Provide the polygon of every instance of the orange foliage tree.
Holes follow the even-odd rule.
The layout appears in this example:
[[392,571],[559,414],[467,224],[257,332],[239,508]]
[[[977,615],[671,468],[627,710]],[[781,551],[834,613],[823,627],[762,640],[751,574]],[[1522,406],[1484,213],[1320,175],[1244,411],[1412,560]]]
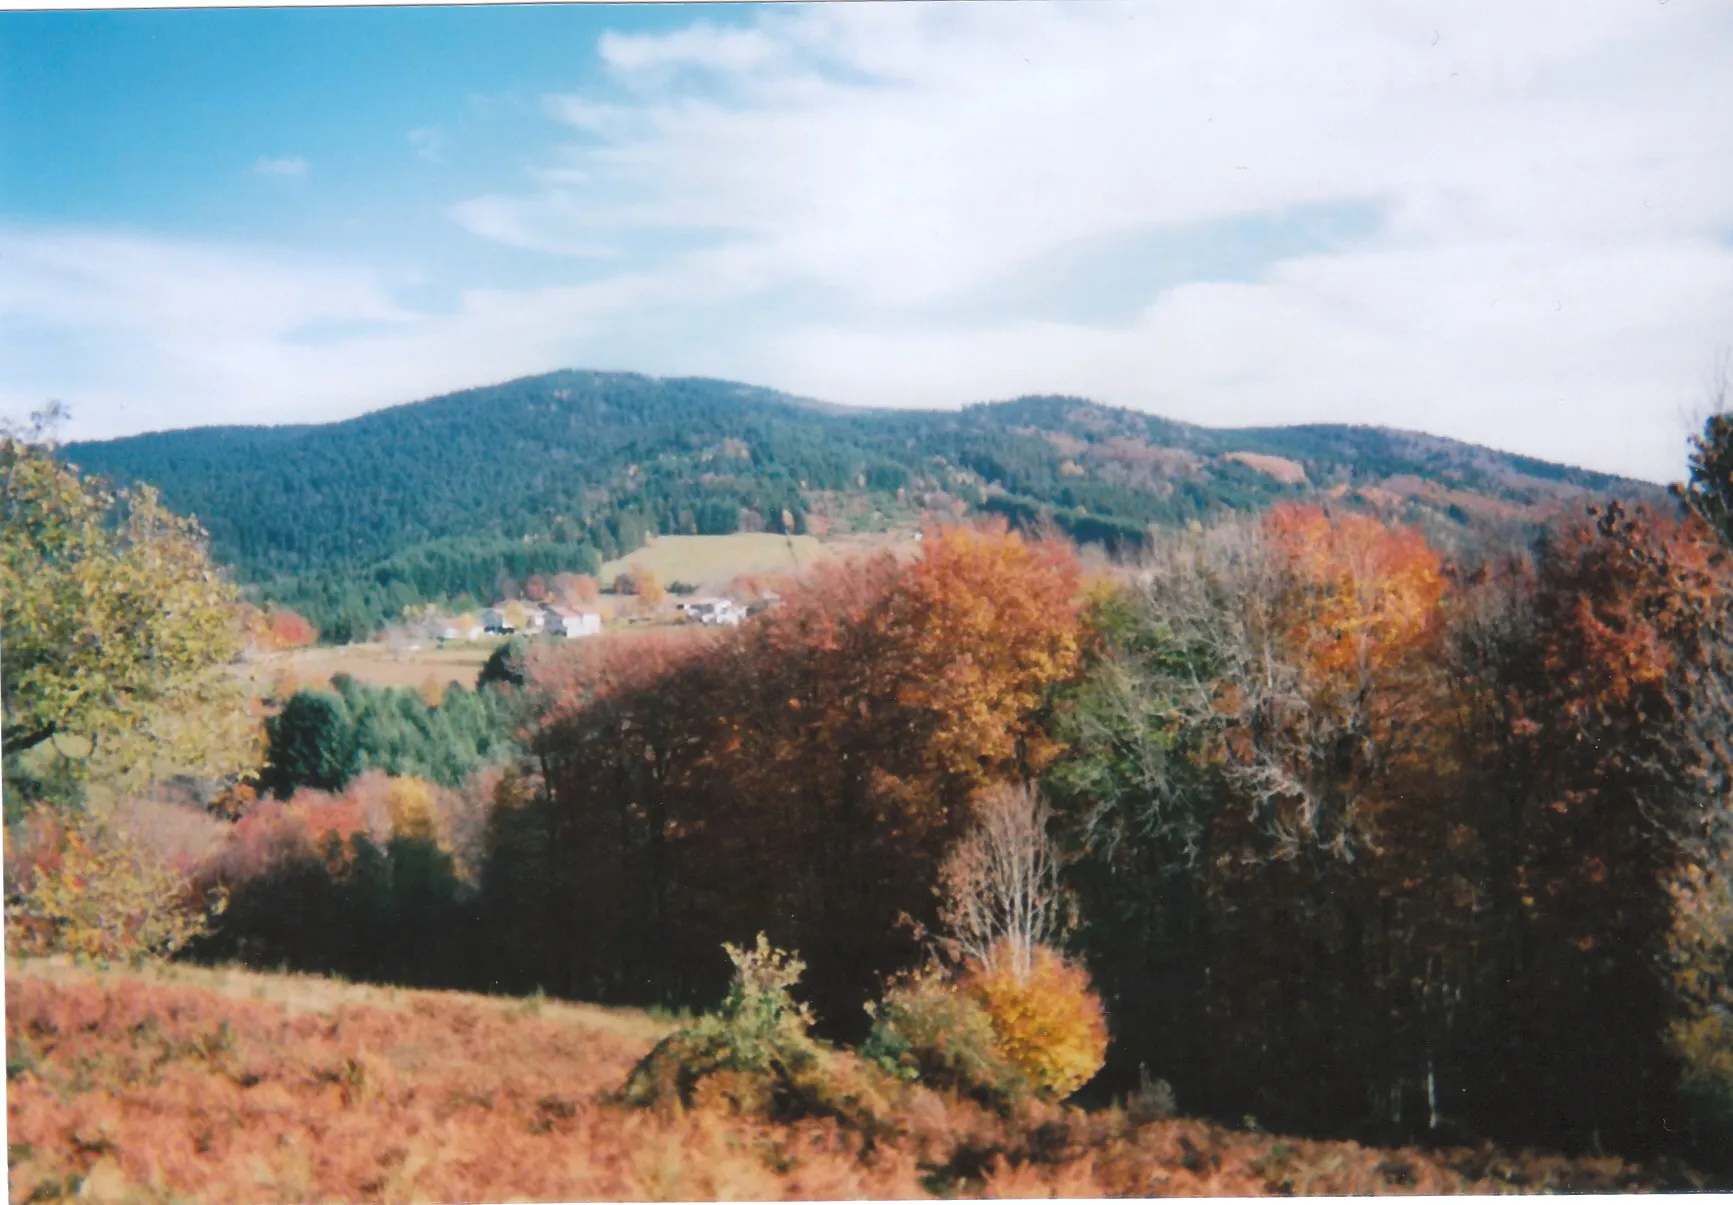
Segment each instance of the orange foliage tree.
[[1390,1118],[1428,1114],[1428,1044],[1447,1020],[1443,1006],[1464,973],[1438,956],[1463,918],[1446,865],[1457,836],[1446,798],[1458,771],[1445,652],[1453,602],[1444,560],[1417,532],[1317,506],[1283,505],[1261,519],[1158,542],[1134,590],[1100,594],[1092,610],[1091,670],[1058,717],[1075,750],[1049,777],[1079,860],[1069,875],[1082,900],[1085,943],[1133,1068],[1143,1059],[1204,1108],[1244,1109],[1255,1096],[1258,1116],[1295,1125],[1317,1115]]
[[[1489,1097],[1525,1080],[1551,1087],[1556,1117],[1629,1141],[1656,1141],[1676,1111],[1675,1077],[1664,1047],[1670,999],[1659,955],[1673,924],[1670,886],[1689,866],[1711,860],[1725,839],[1726,714],[1718,697],[1726,680],[1727,612],[1733,577],[1708,524],[1612,503],[1555,532],[1537,558],[1525,655],[1508,659],[1502,687],[1515,702],[1506,789],[1517,793],[1501,825],[1487,827],[1507,881],[1495,911],[1504,918],[1498,947],[1511,982],[1507,1039],[1499,1061],[1508,1079],[1489,1088]],[[1586,1063],[1572,1055],[1592,1040],[1598,1055]]]
[[1048,691],[1075,671],[1079,650],[1076,564],[1062,545],[1027,541],[1000,526],[929,530],[919,560],[905,564],[889,553],[821,567],[775,611],[729,632],[648,638],[574,650],[539,672],[545,713],[535,743],[548,791],[546,837],[554,872],[570,882],[550,893],[551,907],[583,920],[551,981],[577,993],[676,997],[719,988],[727,969],[712,955],[721,942],[762,930],[808,957],[819,1015],[847,1025],[883,975],[919,957],[913,935],[895,928],[900,914],[932,921],[938,862],[966,820],[968,797],[985,782],[1042,768],[1056,752],[1041,727]]
[[317,638],[317,633],[309,621],[294,611],[286,609],[273,609],[269,614],[268,619],[271,641],[274,647],[283,649],[301,647],[313,644]]

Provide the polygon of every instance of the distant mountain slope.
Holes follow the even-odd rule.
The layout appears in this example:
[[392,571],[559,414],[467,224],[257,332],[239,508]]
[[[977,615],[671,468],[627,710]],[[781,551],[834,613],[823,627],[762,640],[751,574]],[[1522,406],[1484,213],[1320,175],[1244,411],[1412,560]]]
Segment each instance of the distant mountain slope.
[[364,627],[410,603],[461,594],[488,595],[497,576],[589,568],[639,545],[646,533],[813,530],[913,521],[922,512],[998,511],[1018,521],[1051,520],[1081,540],[1120,545],[1138,540],[1151,524],[1174,524],[1322,490],[1389,507],[1430,523],[1522,522],[1552,503],[1582,492],[1658,495],[1653,486],[1419,434],[1343,425],[1218,430],[1062,397],[1029,397],[949,411],[866,410],[831,405],[730,382],[569,370],[456,393],[320,426],[202,428],[65,446],[67,459],[119,483],[150,482],[176,510],[196,514],[211,532],[213,553],[264,594],[306,606],[326,631]]

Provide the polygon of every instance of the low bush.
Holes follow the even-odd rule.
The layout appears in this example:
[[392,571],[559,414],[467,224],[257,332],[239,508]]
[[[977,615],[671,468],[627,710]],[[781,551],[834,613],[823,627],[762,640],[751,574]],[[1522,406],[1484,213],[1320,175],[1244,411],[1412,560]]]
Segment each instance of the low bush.
[[68,821],[39,808],[10,839],[16,844],[9,861],[6,906],[6,945],[11,952],[30,954],[69,954],[77,960],[103,965],[119,961],[136,965],[154,957],[171,955],[208,931],[211,915],[222,911],[226,898],[221,891],[196,892],[186,875],[146,845],[126,838],[110,825],[89,816]]
[[919,1082],[933,1088],[954,1091],[992,1107],[1004,1107],[1027,1095],[1030,1086],[1021,1069],[1002,1056],[991,1017],[975,998],[959,990],[938,968],[929,967],[894,982],[879,1003],[867,1005],[874,1022],[860,1053],[903,1082]]
[[735,966],[734,980],[719,1010],[664,1038],[633,1070],[620,1093],[625,1102],[642,1107],[673,1108],[721,1106],[730,1112],[780,1121],[829,1117],[871,1136],[888,1130],[883,1118],[893,1114],[896,1082],[868,1063],[833,1049],[808,1034],[813,1018],[807,1006],[794,1000],[789,992],[804,970],[804,964],[790,953],[774,948],[761,933],[754,948],[724,947]]

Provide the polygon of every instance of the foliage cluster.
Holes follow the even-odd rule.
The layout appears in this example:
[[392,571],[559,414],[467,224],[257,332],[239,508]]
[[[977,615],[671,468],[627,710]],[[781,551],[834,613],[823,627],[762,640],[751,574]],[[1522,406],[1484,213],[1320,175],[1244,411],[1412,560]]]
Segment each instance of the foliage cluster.
[[1059,545],[1025,540],[999,527],[930,530],[912,563],[884,554],[819,568],[776,609],[737,630],[695,631],[573,648],[538,668],[541,715],[532,744],[542,785],[533,800],[501,817],[500,840],[525,844],[546,872],[515,871],[509,889],[543,932],[580,934],[579,939],[535,947],[520,937],[503,972],[576,996],[638,1002],[691,1001],[720,991],[725,981],[713,951],[734,933],[768,930],[807,957],[820,1022],[846,1031],[883,976],[920,961],[918,943],[895,923],[901,913],[932,923],[938,863],[970,818],[969,799],[981,784],[1048,763],[1055,751],[1040,727],[1049,691],[1072,673],[1079,657],[1075,562]]
[[4,750],[9,757],[51,742],[80,750],[75,756],[110,777],[142,776],[166,762],[178,769],[196,767],[211,777],[239,774],[255,765],[257,724],[246,705],[243,687],[226,668],[239,649],[235,610],[238,594],[209,563],[199,525],[169,512],[151,487],[114,495],[56,458],[52,446],[4,434],[0,438],[0,634],[4,642]]
[[810,1009],[790,995],[806,966],[793,955],[772,946],[761,932],[754,948],[723,947],[734,967],[734,978],[719,1010],[664,1038],[634,1069],[622,1088],[622,1100],[639,1107],[723,1106],[730,1112],[786,1121],[824,1117],[870,1135],[885,1132],[891,1101],[873,1068],[813,1038],[809,1033],[813,1018]]
[[873,1025],[861,1047],[861,1054],[904,1082],[918,1082],[942,1091],[952,1091],[994,1107],[1004,1107],[1029,1094],[1025,1075],[1002,1054],[991,1016],[973,995],[962,991],[940,967],[929,965],[895,978],[880,1000],[867,1005]]
[[990,1022],[999,1055],[1022,1073],[1035,1092],[1048,1099],[1063,1099],[1073,1094],[1094,1076],[1104,1064],[1108,1040],[1107,1027],[1099,999],[1091,990],[1087,972],[1046,946],[1037,946],[1027,970],[1017,965],[1016,958],[1007,952],[990,962],[971,965],[961,984],[961,990],[977,1001]]
[[55,456],[50,429],[63,412],[51,406],[28,434],[0,429],[0,643],[3,647],[5,784],[7,832],[6,927],[9,948],[103,961],[171,954],[204,931],[210,910],[222,901],[192,896],[183,868],[125,829],[126,804],[161,777],[188,777],[208,783],[232,781],[258,764],[260,725],[230,664],[239,651],[242,624],[237,592],[210,564],[198,524],[167,512],[152,488],[115,494]]
[[450,791],[416,778],[394,778],[374,770],[355,779],[341,795],[303,789],[288,800],[260,800],[232,826],[225,841],[199,864],[194,878],[202,890],[221,892],[229,905],[220,925],[188,948],[188,955],[207,961],[231,960],[397,982],[450,986],[478,983],[478,972],[469,951],[477,940],[472,913],[480,858],[484,780],[463,791]]

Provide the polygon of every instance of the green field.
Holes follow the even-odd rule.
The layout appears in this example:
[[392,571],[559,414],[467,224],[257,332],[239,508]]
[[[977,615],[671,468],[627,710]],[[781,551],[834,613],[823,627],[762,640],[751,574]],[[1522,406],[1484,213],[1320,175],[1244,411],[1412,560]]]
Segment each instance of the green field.
[[843,546],[824,543],[809,535],[788,536],[772,533],[740,533],[723,536],[668,535],[655,537],[649,544],[624,557],[605,563],[599,574],[605,586],[617,576],[637,568],[646,568],[664,585],[680,581],[695,586],[719,587],[742,574],[771,574],[798,572],[817,562],[835,557]]
[[242,672],[259,688],[269,687],[284,673],[306,687],[323,687],[335,673],[347,673],[361,683],[377,686],[420,686],[431,678],[442,683],[459,682],[472,688],[484,664],[500,641],[492,638],[473,642],[427,643],[395,650],[382,643],[307,648],[264,655],[243,665]]

